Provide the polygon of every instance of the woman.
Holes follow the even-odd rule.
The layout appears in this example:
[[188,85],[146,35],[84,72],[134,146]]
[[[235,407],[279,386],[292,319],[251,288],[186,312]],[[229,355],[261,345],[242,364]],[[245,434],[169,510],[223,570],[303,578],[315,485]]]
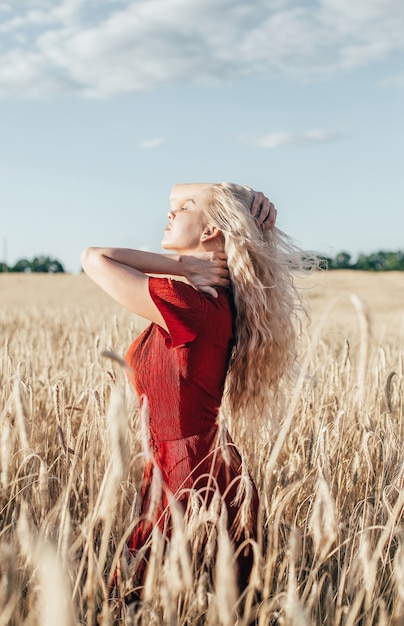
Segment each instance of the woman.
[[[171,208],[161,247],[176,254],[169,255],[124,249],[87,248],[82,255],[83,267],[87,275],[119,303],[152,323],[129,348],[126,359],[132,370],[131,380],[149,417],[149,457],[146,461],[142,493],[142,513],[144,521],[138,525],[129,541],[129,548],[134,553],[146,542],[155,523],[169,534],[169,508],[172,497],[185,509],[191,492],[197,492],[208,506],[215,492],[219,493],[227,514],[228,529],[238,554],[240,588],[247,584],[252,558],[247,539],[256,538],[258,502],[256,489],[242,466],[240,455],[230,439],[219,436],[218,417],[219,407],[234,419],[260,419],[269,405],[268,387],[276,395],[280,379],[293,361],[295,291],[291,278],[295,257],[286,237],[275,228],[276,208],[266,197],[247,187],[225,183],[175,185],[170,198]],[[161,496],[156,505],[151,486],[157,474],[163,485]],[[164,274],[183,278],[187,281],[153,277],[148,275]]]

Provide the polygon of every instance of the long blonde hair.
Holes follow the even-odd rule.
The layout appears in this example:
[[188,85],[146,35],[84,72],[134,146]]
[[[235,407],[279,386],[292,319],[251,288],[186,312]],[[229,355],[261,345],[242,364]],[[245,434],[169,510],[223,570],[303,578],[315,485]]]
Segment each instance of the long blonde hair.
[[282,232],[276,228],[264,231],[250,212],[254,196],[250,188],[227,183],[210,186],[205,207],[206,218],[222,230],[236,309],[235,326],[235,342],[227,376],[222,408],[235,419],[239,417],[258,418],[268,411],[275,398],[279,397],[280,380],[291,371],[296,360],[296,344],[298,329],[296,314],[298,309],[303,310],[301,298],[294,284],[294,274],[299,270],[304,270],[315,263],[312,257],[306,255]]

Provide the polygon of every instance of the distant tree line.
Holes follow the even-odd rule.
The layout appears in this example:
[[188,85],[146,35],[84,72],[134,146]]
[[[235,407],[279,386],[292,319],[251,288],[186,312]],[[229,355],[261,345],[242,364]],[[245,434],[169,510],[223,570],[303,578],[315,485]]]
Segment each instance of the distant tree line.
[[321,257],[321,267],[331,269],[344,269],[368,271],[378,272],[379,271],[404,271],[404,251],[392,252],[381,251],[367,255],[361,253],[354,263],[350,254],[346,252],[341,252],[333,258],[327,257]]
[[19,272],[30,273],[34,272],[39,273],[62,273],[65,271],[63,266],[59,261],[48,256],[39,256],[33,258],[31,261],[25,258],[19,260],[12,266],[8,266],[5,262],[0,262],[0,272]]
[[[346,252],[340,252],[333,258],[325,256],[320,256],[320,267],[326,269],[343,269],[369,271],[404,271],[404,251],[390,252],[384,251],[381,251],[367,255],[361,253],[354,263],[350,254]],[[33,272],[52,273],[62,273],[65,271],[61,262],[48,256],[39,256],[33,258],[31,261],[25,258],[18,260],[14,266],[8,266],[5,262],[0,262],[0,272],[22,272],[29,273]]]

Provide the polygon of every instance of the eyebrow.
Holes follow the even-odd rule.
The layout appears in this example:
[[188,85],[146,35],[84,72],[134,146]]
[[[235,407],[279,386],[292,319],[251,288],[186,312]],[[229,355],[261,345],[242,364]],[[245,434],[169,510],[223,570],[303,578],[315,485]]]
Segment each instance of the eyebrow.
[[194,200],[191,198],[187,198],[189,199],[185,200],[184,204],[188,202],[193,202],[191,203],[196,204]]

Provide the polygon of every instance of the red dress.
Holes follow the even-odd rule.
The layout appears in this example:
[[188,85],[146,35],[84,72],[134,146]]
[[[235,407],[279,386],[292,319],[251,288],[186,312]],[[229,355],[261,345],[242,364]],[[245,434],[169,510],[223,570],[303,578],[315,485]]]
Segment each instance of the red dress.
[[[218,489],[227,508],[229,533],[236,545],[248,537],[255,538],[258,500],[255,486],[251,484],[247,527],[240,529],[240,503],[234,503],[242,471],[240,455],[228,436],[226,445],[227,457],[225,462],[218,440],[217,414],[221,401],[233,340],[234,307],[231,292],[220,287],[218,299],[205,295],[182,282],[170,279],[149,277],[149,293],[165,320],[168,332],[153,322],[132,344],[125,358],[132,370],[131,379],[142,403],[147,396],[149,414],[148,435],[149,457],[146,461],[142,489],[142,515],[151,522],[139,522],[129,542],[129,548],[133,553],[146,541],[153,523],[170,534],[167,526],[170,498],[180,502],[185,510],[191,489],[197,489],[209,504],[214,490]],[[160,470],[163,487],[160,500],[150,515],[151,499],[151,485],[156,467]],[[245,584],[251,564],[251,553],[243,563],[239,558],[240,583]]]

